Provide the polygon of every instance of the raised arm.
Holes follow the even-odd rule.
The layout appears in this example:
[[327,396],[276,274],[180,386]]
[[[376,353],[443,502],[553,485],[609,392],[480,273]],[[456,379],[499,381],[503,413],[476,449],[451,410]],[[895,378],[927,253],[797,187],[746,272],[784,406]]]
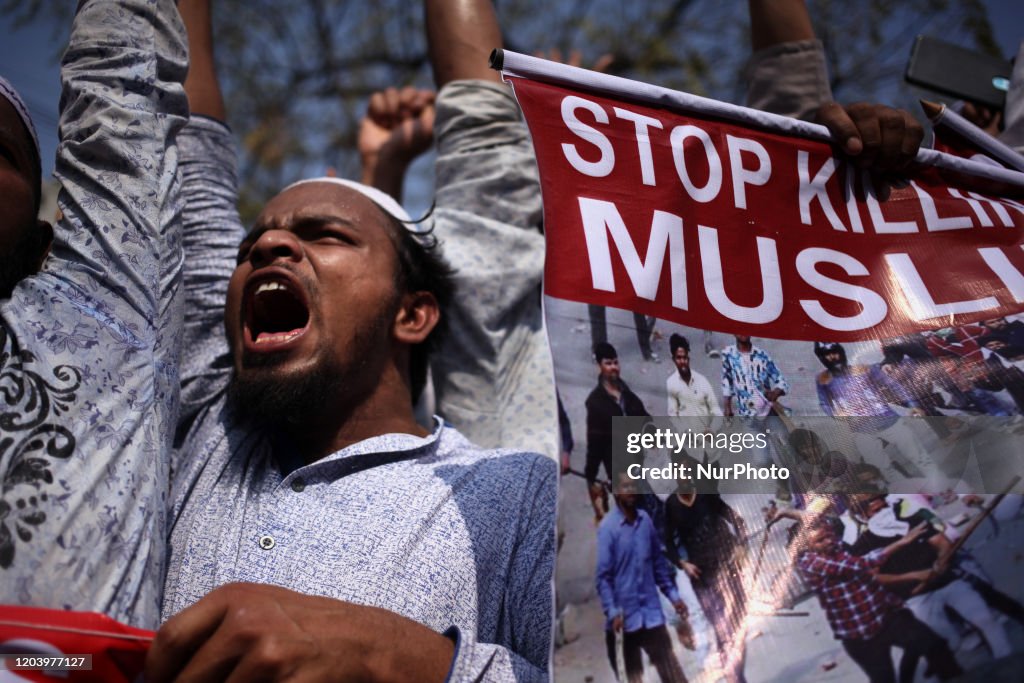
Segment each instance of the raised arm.
[[226,112],[215,67],[210,0],[180,0],[179,8],[186,27],[191,48],[191,67],[185,85],[192,113],[189,123],[178,136],[182,180],[185,310],[184,347],[181,370],[182,402],[178,433],[183,434],[186,426],[210,397],[226,387],[230,377],[231,361],[223,328],[224,310],[228,281],[234,268],[238,245],[246,233],[237,212],[237,163],[234,139],[225,122]]
[[0,456],[4,516],[0,560],[0,601],[98,611],[143,627],[156,625],[164,548],[164,509],[168,456],[177,399],[181,264],[177,157],[173,142],[188,113],[182,86],[188,58],[181,23],[173,0],[87,0],[79,4],[62,64],[60,135],[55,174],[62,186],[58,201],[63,217],[55,226],[52,252],[42,271],[22,282],[2,305],[3,328],[0,367],[5,385],[22,387],[5,393]]
[[782,44],[806,40],[813,40],[815,36],[806,5],[804,0],[749,0],[749,6],[751,25],[751,47],[754,52]]
[[807,120],[813,119],[819,106],[832,99],[823,47],[815,37],[806,5],[804,0],[749,0],[752,55],[745,69],[747,84],[747,106],[782,115]]
[[[438,89],[435,131],[437,143],[435,232],[444,255],[455,270],[457,294],[447,312],[449,332],[432,358],[431,365],[439,412],[475,443],[487,447],[509,447],[558,456],[558,420],[552,368],[540,310],[540,284],[544,248],[540,225],[540,196],[532,147],[512,93],[487,66],[490,51],[500,46],[500,31],[490,0],[425,0],[428,44]],[[549,592],[509,585],[509,599],[519,606],[507,613],[507,633],[525,635],[482,643],[477,633],[462,633],[453,666],[459,680],[546,680],[549,676],[550,625],[554,617]],[[553,570],[542,553],[544,571],[531,573],[537,586],[549,587]],[[553,539],[553,516],[540,518],[536,532]]]
[[180,87],[186,71],[187,52],[174,2],[145,2],[137,0],[121,3],[96,0],[80,4],[62,63],[61,143],[58,147],[55,174],[63,188],[58,200],[64,219],[58,224],[51,259],[45,269],[54,276],[108,291],[132,310],[121,309],[145,328],[157,323],[176,286],[174,267],[180,268],[180,246],[175,213],[177,166],[172,142],[188,111]]
[[842,106],[834,102],[829,82],[824,51],[814,32],[804,0],[749,0],[753,54],[745,70],[748,83],[747,106],[778,114],[817,122],[828,126],[845,153],[855,158],[859,165],[883,172],[899,171],[912,160],[923,138],[923,129],[909,113],[878,104],[858,103]]
[[487,68],[489,52],[500,45],[500,32],[489,0],[425,0],[428,37],[438,87],[436,131],[437,144],[435,232],[446,258],[455,269],[458,294],[448,312],[449,334],[431,360],[439,413],[473,441],[485,447],[513,447],[558,456],[557,410],[550,353],[544,333],[540,304],[544,249],[540,194],[532,145],[511,90],[497,81],[497,75]]
[[435,114],[434,102],[435,92],[409,87],[400,89],[391,87],[370,96],[367,112],[360,124],[357,144],[362,168],[361,182],[386,192],[401,203],[405,175],[410,164],[432,145]]
[[455,80],[480,80],[500,83],[501,79],[497,72],[489,68],[489,56],[492,50],[502,47],[501,30],[491,0],[425,0],[426,20],[430,58],[436,83],[439,88]]
[[209,0],[179,0],[179,10],[186,28],[190,47],[190,60],[188,76],[185,83],[191,114],[204,116],[222,122],[226,121],[226,113],[215,64],[211,9]]

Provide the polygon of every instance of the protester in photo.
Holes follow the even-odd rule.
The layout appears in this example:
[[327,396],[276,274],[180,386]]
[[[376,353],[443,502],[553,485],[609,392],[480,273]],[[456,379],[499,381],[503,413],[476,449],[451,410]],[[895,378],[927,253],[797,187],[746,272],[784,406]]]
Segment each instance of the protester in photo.
[[[710,383],[704,375],[692,370],[690,363],[690,346],[686,337],[675,333],[670,336],[669,342],[672,360],[676,368],[666,379],[667,408],[666,416],[711,418],[723,414]],[[705,420],[705,426],[710,426],[711,420]]]
[[[745,418],[745,428],[755,433],[771,429],[768,425],[777,409],[777,402],[789,389],[788,383],[769,354],[752,343],[750,336],[737,334],[735,338],[735,344],[725,347],[722,351],[721,385],[724,402],[724,416],[729,417],[736,415]],[[749,461],[760,467],[772,465],[774,448],[770,443],[764,448],[753,448],[748,451]],[[786,480],[778,480],[777,498],[785,499],[791,496]],[[784,433],[784,428],[778,427],[775,433]]]
[[613,468],[612,418],[616,416],[650,417],[642,401],[621,378],[618,353],[612,345],[606,342],[597,344],[594,348],[594,358],[598,368],[598,383],[588,396],[585,403],[587,411],[587,446],[585,472],[595,517],[598,521],[608,512],[606,495],[597,479],[599,468],[603,466],[607,476],[611,479]]
[[983,321],[982,325],[992,333],[997,333],[1006,337],[1011,344],[1018,346],[1024,346],[1024,322],[1017,316],[1013,316],[1013,321],[1004,316]]
[[646,654],[663,682],[685,682],[686,678],[675,655],[658,595],[659,590],[671,602],[680,618],[686,619],[687,610],[676,589],[672,569],[662,551],[660,538],[648,514],[638,507],[634,481],[623,471],[617,474],[615,494],[616,507],[605,516],[598,528],[596,583],[606,621],[606,641],[609,659],[614,672],[618,670],[615,639],[621,636],[626,677],[630,683],[639,683],[644,680],[642,652]]
[[727,346],[722,352],[722,391],[725,403],[724,412],[726,416],[738,415],[742,417],[765,417],[771,412],[773,404],[789,390],[788,383],[769,354],[761,348],[754,346],[749,335],[735,335],[735,344]]
[[1024,346],[1013,339],[1010,335],[998,331],[988,333],[979,339],[979,344],[990,352],[989,361],[995,359],[1001,365],[1006,364],[1021,372],[1024,367]]
[[[672,417],[694,417],[699,418],[700,427],[705,430],[713,428],[713,418],[723,414],[711,385],[705,376],[692,370],[690,363],[690,346],[686,337],[673,332],[669,340],[672,360],[676,368],[666,380],[667,407],[666,415]],[[697,456],[705,465],[715,457],[705,449]],[[687,454],[690,466],[695,465],[698,461]]]
[[[175,478],[164,614],[170,617],[158,634],[147,662],[147,680],[162,681],[204,670],[246,679],[257,671],[330,672],[338,678],[383,670],[413,680],[547,679],[552,631],[556,465],[549,457],[517,450],[482,450],[439,420],[426,430],[412,417],[413,394],[425,374],[428,346],[451,296],[450,275],[429,234],[417,233],[397,201],[376,189],[331,177],[297,182],[269,201],[246,236],[235,214],[235,158],[229,132],[216,115],[223,105],[199,100],[192,104],[197,113],[179,141],[185,158],[187,327],[188,362],[183,371],[185,406]],[[454,181],[453,155],[465,174],[479,176],[480,204],[501,220],[504,194],[490,202],[484,168],[526,143],[514,102],[486,65],[486,55],[501,39],[490,3],[426,2],[429,45],[438,85],[436,133],[440,147],[439,206]],[[208,8],[202,0],[182,0],[197,52],[206,44],[206,56],[194,59],[193,67],[214,82]]]
[[788,444],[796,456],[795,461],[796,465],[791,476],[798,494],[797,503],[801,505],[805,496],[820,493],[829,494],[838,493],[843,484],[851,481],[852,475],[851,466],[847,458],[839,451],[828,451],[819,436],[809,429],[798,428],[789,433]]
[[[843,515],[843,543],[851,553],[861,556],[893,542],[919,524],[926,524],[919,538],[891,555],[879,569],[878,580],[903,599],[907,608],[921,621],[938,633],[955,650],[960,640],[955,626],[950,620],[950,611],[979,631],[994,658],[1006,657],[1012,649],[1005,630],[990,607],[960,569],[954,566],[960,564],[952,554],[952,543],[944,533],[945,524],[931,508],[906,496],[888,496],[883,492],[850,495],[852,501]],[[911,582],[891,578],[914,573],[921,575],[924,580]],[[908,659],[906,667],[908,675],[912,675],[915,663]]]
[[997,394],[1004,388],[993,375],[990,368],[985,362],[980,340],[984,337],[987,331],[983,325],[970,324],[954,327],[944,328],[926,333],[928,349],[933,356],[938,359],[945,373],[952,378],[963,402],[963,408],[969,411],[992,416],[1008,416],[1016,413],[1013,407]]
[[893,409],[894,405],[906,408],[908,414],[920,414],[916,402],[898,385],[890,381],[888,376],[877,366],[850,365],[844,347],[837,343],[816,342],[814,346],[815,355],[825,367],[815,381],[820,406],[825,415],[842,418],[852,431],[862,458],[880,468],[889,482],[904,478],[929,476],[936,467],[922,441],[909,425],[900,420],[900,413]]
[[[938,360],[934,358],[928,349],[926,337],[920,333],[913,333],[880,341],[883,359],[879,367],[895,385],[902,387],[924,415],[931,417],[940,417],[945,414],[939,409],[951,407],[939,391],[945,392],[953,401],[961,395],[954,380],[946,374]],[[927,424],[941,440],[951,435],[945,420],[940,419],[930,419]]]
[[747,537],[747,527],[742,517],[717,494],[697,494],[692,481],[681,479],[675,492],[666,500],[665,509],[666,516],[664,541],[668,557],[689,579],[704,614],[713,627],[722,669],[731,683],[744,681],[746,595],[742,579],[741,553]]
[[978,340],[986,356],[985,363],[989,374],[997,385],[1005,388],[1014,402],[1019,413],[1024,413],[1024,360],[1024,340],[1016,329],[1007,324],[1004,318],[1002,324],[988,320],[985,325],[990,331]]
[[[914,661],[921,656],[925,657],[932,673],[943,681],[963,673],[945,642],[903,606],[900,598],[881,585],[876,577],[878,568],[894,553],[913,542],[924,530],[923,526],[916,527],[892,544],[875,550],[862,557],[850,553],[842,548],[831,523],[824,517],[818,516],[808,521],[806,529],[798,538],[797,570],[802,578],[817,594],[835,637],[872,683],[895,683],[897,679],[890,651],[895,645],[904,651],[904,657]],[[901,683],[910,683],[901,675]]]
[[173,1],[85,0],[78,5],[62,64],[60,138],[54,174],[60,183],[60,217],[53,226],[39,220],[41,169],[38,141],[24,102],[6,80],[0,79],[0,377],[3,387],[0,441],[0,603],[96,611],[146,629],[158,625],[165,547],[165,508],[171,445],[178,398],[181,244],[175,135],[188,118],[187,102],[181,86],[187,67],[185,36]]

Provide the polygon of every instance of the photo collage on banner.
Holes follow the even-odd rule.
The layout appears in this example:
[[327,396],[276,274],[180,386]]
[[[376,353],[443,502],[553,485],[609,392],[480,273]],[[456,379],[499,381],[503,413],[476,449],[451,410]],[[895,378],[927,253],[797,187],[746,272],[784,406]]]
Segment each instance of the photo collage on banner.
[[558,621],[555,680],[860,681],[890,669],[904,680],[995,677],[1020,670],[1024,659],[1024,528],[1021,448],[1024,430],[1024,173],[926,149],[905,178],[881,181],[844,160],[821,127],[507,52],[503,66],[531,128],[544,192],[546,240],[545,313],[559,392],[563,458],[557,581]]

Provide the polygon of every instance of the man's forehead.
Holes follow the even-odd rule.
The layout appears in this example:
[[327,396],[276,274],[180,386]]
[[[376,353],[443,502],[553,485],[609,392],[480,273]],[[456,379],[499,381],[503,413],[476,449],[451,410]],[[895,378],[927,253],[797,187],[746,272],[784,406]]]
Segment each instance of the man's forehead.
[[385,213],[370,200],[359,193],[340,186],[321,187],[317,184],[309,184],[287,189],[271,199],[262,210],[245,239],[253,240],[269,229],[291,230],[314,223],[338,222],[371,235],[379,230],[385,235],[389,235],[390,223]]
[[355,223],[372,218],[378,223],[384,223],[385,219],[384,213],[371,200],[355,190],[339,185],[313,182],[288,188],[271,199],[257,218],[257,225],[302,219],[309,216],[332,216]]

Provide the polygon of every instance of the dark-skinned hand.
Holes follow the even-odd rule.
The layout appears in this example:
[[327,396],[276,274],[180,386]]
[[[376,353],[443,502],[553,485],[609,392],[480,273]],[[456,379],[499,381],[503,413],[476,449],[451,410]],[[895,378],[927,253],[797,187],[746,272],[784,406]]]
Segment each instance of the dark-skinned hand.
[[924,136],[923,126],[908,112],[879,104],[857,103],[846,106],[831,102],[821,106],[817,113],[817,121],[828,128],[841,148],[860,167],[882,175],[897,174],[907,168],[916,156]]
[[238,583],[220,587],[170,619],[159,629],[146,659],[145,676],[146,683],[201,682],[255,683],[277,681],[301,682],[372,681],[444,681],[455,650],[452,641],[420,624],[389,611],[296,592],[276,586]]

